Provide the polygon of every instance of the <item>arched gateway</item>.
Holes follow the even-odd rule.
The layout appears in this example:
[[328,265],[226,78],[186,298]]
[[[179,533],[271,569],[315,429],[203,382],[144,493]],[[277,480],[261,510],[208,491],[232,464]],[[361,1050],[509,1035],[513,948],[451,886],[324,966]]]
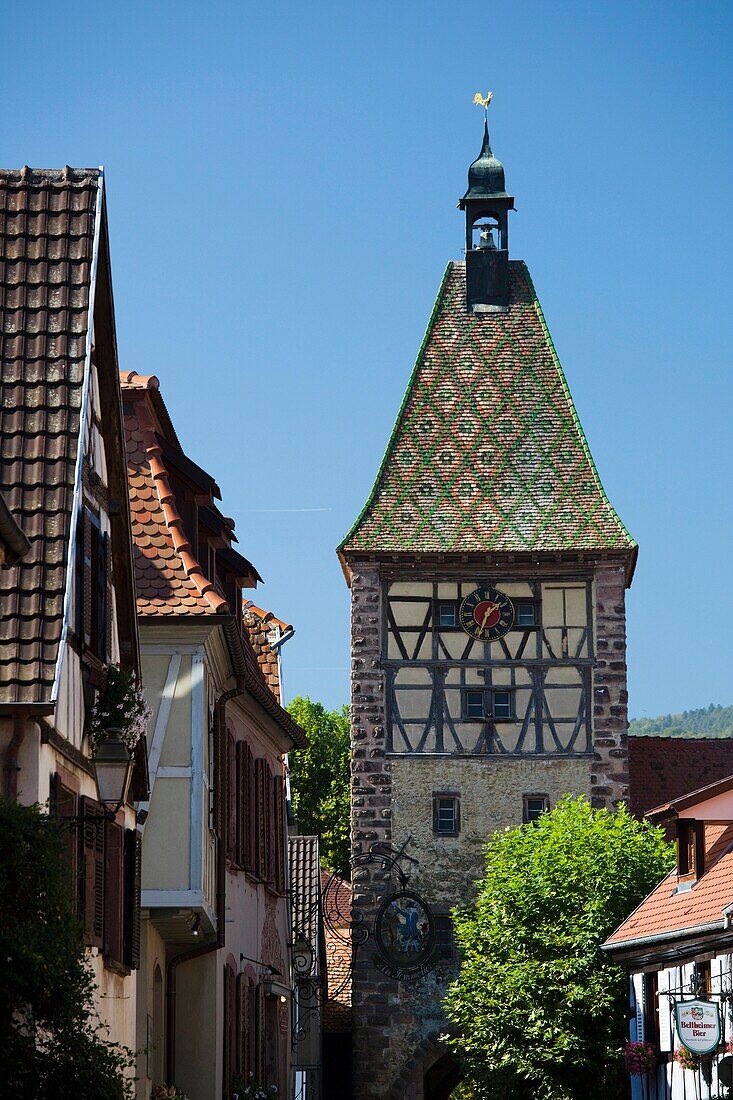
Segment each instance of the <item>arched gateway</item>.
[[[385,971],[368,949],[355,953],[353,973],[354,1100],[443,1100],[455,1085],[455,1068],[433,1044],[446,1027],[442,1006],[445,985],[453,973],[450,911],[467,900],[482,869],[482,846],[493,831],[533,819],[566,793],[585,794],[595,806],[612,807],[627,794],[627,714],[624,593],[633,575],[637,548],[603,491],[525,263],[509,259],[508,214],[515,207],[485,128],[481,153],[469,170],[469,187],[459,204],[466,214],[466,259],[448,264],[400,413],[370,497],[338,552],[352,593],[352,839],[355,858],[379,843],[402,851],[406,842],[415,861],[409,882],[432,911],[441,963],[408,983]],[[379,864],[367,863],[353,874],[354,919],[372,927],[389,884]],[[609,423],[620,398],[608,390]]]

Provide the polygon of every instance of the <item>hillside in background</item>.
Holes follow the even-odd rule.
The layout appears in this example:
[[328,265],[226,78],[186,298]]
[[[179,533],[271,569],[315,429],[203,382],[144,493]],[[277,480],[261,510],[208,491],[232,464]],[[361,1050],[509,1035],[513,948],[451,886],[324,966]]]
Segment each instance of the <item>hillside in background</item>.
[[638,736],[663,736],[712,737],[719,738],[733,736],[733,706],[710,705],[706,708],[702,708],[653,718],[642,718],[631,720],[628,734]]

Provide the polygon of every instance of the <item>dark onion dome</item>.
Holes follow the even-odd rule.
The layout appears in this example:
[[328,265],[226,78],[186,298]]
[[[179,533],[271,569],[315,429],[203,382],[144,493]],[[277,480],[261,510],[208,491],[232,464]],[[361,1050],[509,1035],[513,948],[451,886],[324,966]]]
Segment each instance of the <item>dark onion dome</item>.
[[491,148],[487,121],[485,119],[483,143],[479,157],[470,165],[468,173],[468,190],[462,199],[493,197],[508,197],[505,188],[505,180],[504,167],[494,155]]

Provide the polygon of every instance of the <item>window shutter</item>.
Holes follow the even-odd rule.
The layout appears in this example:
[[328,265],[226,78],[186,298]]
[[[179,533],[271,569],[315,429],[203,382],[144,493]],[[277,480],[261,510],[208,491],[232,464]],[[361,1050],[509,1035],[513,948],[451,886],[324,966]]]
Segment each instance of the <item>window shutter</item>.
[[256,1017],[257,1039],[257,1064],[255,1072],[257,1078],[261,1081],[264,1080],[266,1060],[265,1054],[266,1036],[266,1015],[265,1011],[266,1007],[264,983],[260,982],[257,987],[257,1008]]
[[85,605],[84,596],[85,564],[85,516],[83,510],[77,521],[75,555],[75,613],[74,630],[80,646],[84,640],[84,609]]
[[247,822],[246,799],[246,743],[239,740],[236,744],[236,861],[239,867],[246,866],[246,828]]
[[250,1074],[256,1074],[257,1070],[257,988],[253,980],[248,977],[247,982],[247,1012],[246,1016],[247,1024],[246,1055],[244,1078],[248,1081]]
[[92,526],[90,513],[84,508],[83,515],[83,573],[82,596],[82,641],[85,646],[90,647],[92,643]]
[[78,858],[78,831],[75,819],[77,812],[77,793],[70,788],[64,785],[59,774],[54,772],[51,783],[51,809],[54,815],[65,822],[65,836],[69,873],[69,883],[72,895],[74,909],[78,911],[79,903]]
[[85,931],[85,942],[90,946],[103,947],[104,925],[104,824],[102,807],[93,799],[83,796],[81,802],[82,827],[81,832],[81,856],[82,864],[80,877],[81,893],[81,908]]
[[229,860],[235,860],[236,842],[236,761],[235,740],[230,731],[227,738],[226,783],[226,797],[227,817],[225,825],[226,831],[226,853]]
[[272,772],[268,765],[265,774],[266,822],[267,836],[267,882],[274,886],[276,878],[276,859],[275,816],[273,778]]
[[95,609],[94,620],[94,635],[92,642],[94,653],[100,660],[104,661],[105,657],[106,627],[107,559],[107,538],[95,525],[93,532],[93,538],[96,543]]
[[695,821],[694,826],[695,850],[695,874],[696,878],[700,878],[704,874],[705,868],[704,821]]
[[284,852],[285,848],[284,831],[284,783],[282,777],[275,775],[273,783],[273,793],[275,817],[275,887],[278,893],[285,893],[285,867]]
[[667,991],[669,987],[671,972],[664,969],[659,972],[658,980],[659,1006],[659,1044],[661,1052],[668,1052],[672,1050],[672,1036],[671,1003]]
[[255,874],[257,869],[256,844],[256,803],[254,757],[248,744],[245,756],[245,781],[247,796],[247,822],[246,869]]
[[124,858],[125,876],[124,952],[124,963],[132,969],[139,969],[140,959],[141,919],[140,914],[142,847],[142,838],[137,829],[127,829],[125,833],[125,854]]
[[114,962],[122,964],[123,960],[123,915],[124,893],[124,830],[114,822],[106,821],[104,825],[105,838],[104,927],[104,953]]
[[639,974],[632,975],[632,980],[633,998],[632,1007],[635,1013],[635,1018],[636,1034],[632,1037],[637,1041],[642,1041],[644,1037],[643,984],[643,974]]
[[104,549],[105,572],[104,581],[105,585],[104,598],[104,613],[103,617],[104,627],[104,641],[102,659],[109,662],[112,658],[113,648],[113,582],[111,540],[109,533],[105,533],[103,541]]
[[224,1047],[223,1051],[224,1061],[224,1095],[228,1097],[230,1093],[232,1081],[232,1075],[235,1069],[235,1062],[236,1034],[235,1030],[236,1022],[236,980],[234,970],[230,964],[226,964],[224,968],[224,1027],[223,1031]]
[[432,799],[433,832],[437,835],[439,828],[439,816],[438,811],[439,805],[437,796],[434,795]]
[[245,973],[239,973],[236,978],[236,1047],[235,1070],[247,1081],[245,1066],[246,1060],[246,1026],[247,1004],[247,979]]
[[255,762],[256,821],[257,859],[256,871],[259,878],[265,880],[267,876],[267,805],[265,779],[265,762],[264,758],[257,758]]

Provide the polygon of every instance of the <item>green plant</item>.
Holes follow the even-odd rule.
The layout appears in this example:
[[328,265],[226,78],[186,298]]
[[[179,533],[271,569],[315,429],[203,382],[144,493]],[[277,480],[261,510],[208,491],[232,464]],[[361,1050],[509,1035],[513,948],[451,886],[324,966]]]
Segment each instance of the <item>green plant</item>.
[[104,685],[98,695],[91,714],[89,728],[93,753],[107,736],[111,729],[119,730],[121,738],[131,752],[145,734],[151,711],[145,699],[134,670],[123,669],[116,665],[109,664],[106,668],[106,676]]
[[303,834],[319,834],[322,864],[335,873],[348,876],[350,849],[349,833],[350,819],[350,728],[348,707],[331,711],[307,698],[297,697],[287,707],[289,713],[305,731],[308,737],[308,747],[292,752],[289,757],[294,815]]
[[520,826],[493,835],[486,849],[486,873],[473,904],[455,913],[456,938],[462,955],[460,974],[447,993],[446,1010],[455,1030],[447,1039],[479,1093],[501,1100],[586,1100],[615,1100],[625,1092],[622,1052],[625,1038],[629,978],[600,951],[600,945],[672,866],[673,850],[659,830],[634,820],[623,805],[617,813],[592,809],[586,800],[566,798],[532,825]]
[[702,1056],[699,1054],[690,1050],[685,1045],[678,1045],[674,1052],[674,1060],[684,1069],[695,1071],[701,1066],[702,1060]]
[[132,1092],[132,1080],[124,1075],[133,1063],[132,1052],[109,1041],[107,1029],[100,1023],[93,1004],[94,982],[84,949],[82,928],[74,912],[68,861],[68,834],[59,820],[42,812],[39,806],[25,806],[0,797],[0,1048],[3,1068],[2,1093],[17,1100],[37,1100],[40,1096],[61,1100],[122,1100]]
[[268,1097],[277,1096],[279,1091],[276,1085],[265,1086],[258,1083],[255,1079],[254,1074],[249,1074],[249,1081],[247,1082],[240,1076],[235,1074],[232,1079],[232,1096],[233,1100],[267,1100]]

